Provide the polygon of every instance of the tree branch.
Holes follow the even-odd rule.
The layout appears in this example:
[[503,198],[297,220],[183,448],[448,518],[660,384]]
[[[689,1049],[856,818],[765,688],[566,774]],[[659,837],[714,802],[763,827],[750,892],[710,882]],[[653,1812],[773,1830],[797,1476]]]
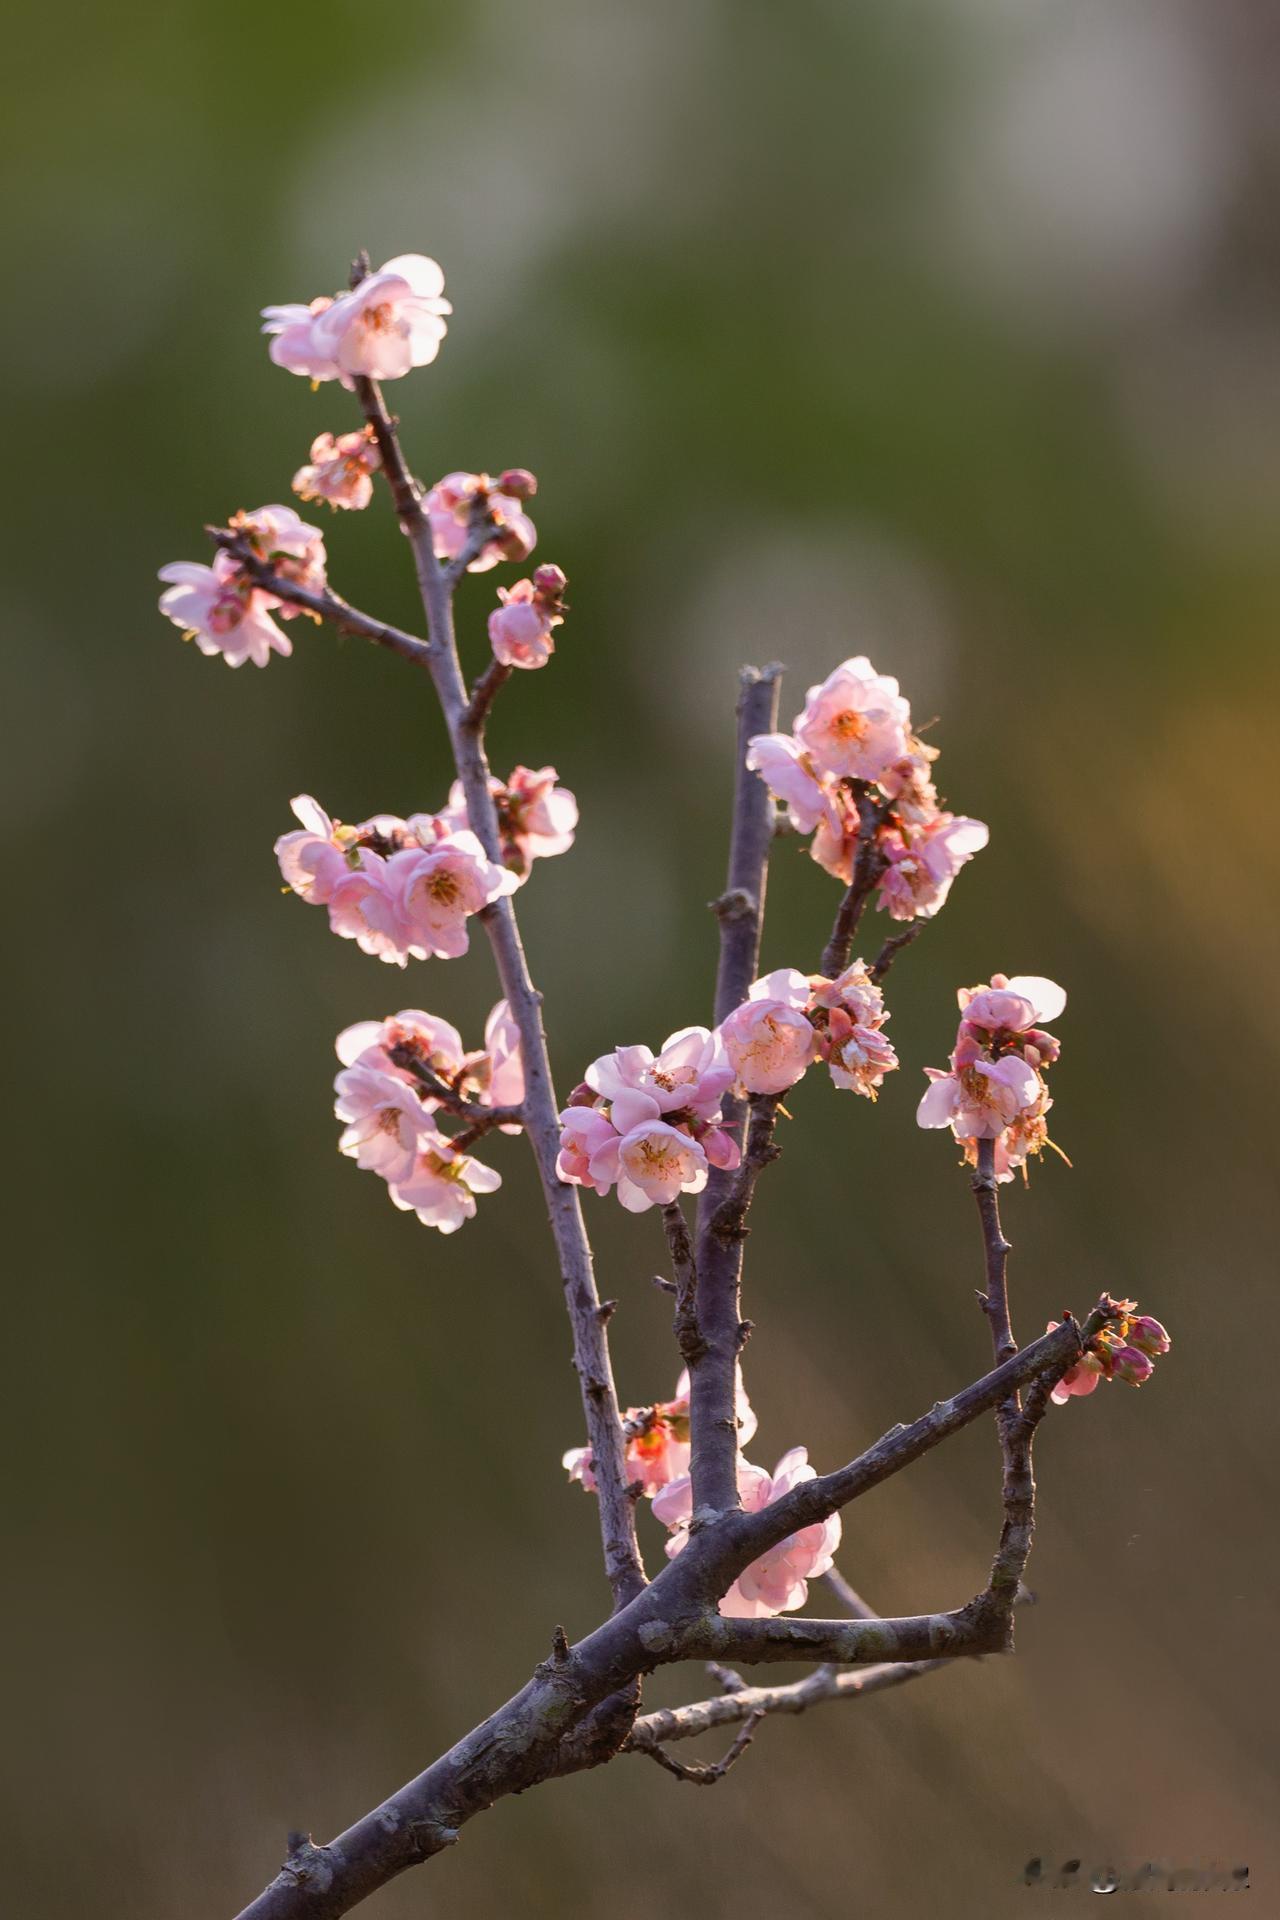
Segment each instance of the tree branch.
[[[698,1334],[704,1350],[690,1364],[693,1501],[696,1510],[706,1506],[718,1511],[738,1507],[736,1402],[739,1352],[744,1339],[740,1310],[742,1239],[717,1235],[712,1224],[735,1188],[739,1175],[713,1167],[697,1209]],[[733,811],[726,889],[714,906],[719,922],[719,953],[713,1017],[717,1025],[744,1000],[758,970],[768,862],[773,836],[774,801],[763,781],[745,766],[748,743],[755,735],[776,730],[781,667],[775,663],[760,670],[745,667],[740,675]],[[744,1107],[732,1097],[724,1105],[724,1128],[742,1145]]]
[[410,1044],[394,1046],[388,1050],[388,1056],[396,1066],[410,1073],[438,1104],[447,1111],[471,1122],[484,1132],[498,1126],[523,1124],[523,1105],[495,1106],[465,1098],[424,1063]]
[[676,1295],[673,1327],[681,1354],[690,1370],[703,1356],[706,1349],[698,1324],[697,1307],[697,1271],[689,1228],[679,1203],[674,1201],[663,1207],[663,1221],[674,1270]]
[[331,591],[318,593],[303,588],[277,574],[256,556],[244,540],[229,529],[210,526],[205,529],[215,544],[232,555],[256,584],[282,601],[300,607],[335,626],[339,630],[374,642],[387,648],[416,665],[425,666],[431,653],[428,642],[362,612]]
[[854,937],[867,901],[885,865],[876,843],[876,835],[892,803],[886,799],[878,802],[861,782],[855,790],[860,822],[851,881],[842,899],[820,965],[820,972],[827,978],[836,979],[848,965]]
[[751,1743],[757,1727],[764,1716],[764,1710],[759,1708],[742,1716],[744,1723],[729,1749],[720,1761],[710,1765],[679,1762],[667,1754],[661,1745],[654,1743],[629,1749],[644,1753],[681,1781],[701,1785],[712,1785],[718,1783],[738,1761]]

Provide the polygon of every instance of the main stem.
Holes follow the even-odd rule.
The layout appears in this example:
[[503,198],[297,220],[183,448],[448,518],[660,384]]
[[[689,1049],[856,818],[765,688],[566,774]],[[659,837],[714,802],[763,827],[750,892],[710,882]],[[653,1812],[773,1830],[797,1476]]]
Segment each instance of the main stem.
[[[693,1511],[709,1507],[721,1513],[738,1507],[736,1391],[738,1356],[746,1334],[739,1309],[743,1250],[741,1226],[722,1236],[713,1230],[719,1209],[733,1191],[735,1175],[714,1168],[699,1203],[697,1227],[697,1327],[699,1350],[690,1365]],[[775,804],[762,780],[744,766],[748,742],[755,735],[776,730],[781,667],[773,664],[762,670],[743,669],[739,701],[734,806],[726,892],[716,906],[721,931],[714,1014],[717,1025],[744,1000],[758,970],[768,856],[773,834]],[[733,1099],[725,1102],[725,1126],[742,1146],[745,1107]]]
[[[616,1607],[625,1605],[647,1582],[637,1542],[633,1501],[628,1495],[620,1412],[591,1252],[576,1188],[559,1180],[556,1167],[559,1144],[558,1110],[541,1011],[542,997],[531,980],[512,900],[504,896],[481,913],[504,992],[520,1034],[525,1075],[524,1124],[535,1155],[558,1256],[573,1336],[574,1354],[599,1493],[606,1568]],[[411,533],[431,644],[428,668],[439,697],[465,798],[469,822],[491,860],[502,863],[497,813],[490,790],[490,772],[480,729],[468,723],[468,698],[457,652],[450,587],[431,550],[430,530],[419,517]]]

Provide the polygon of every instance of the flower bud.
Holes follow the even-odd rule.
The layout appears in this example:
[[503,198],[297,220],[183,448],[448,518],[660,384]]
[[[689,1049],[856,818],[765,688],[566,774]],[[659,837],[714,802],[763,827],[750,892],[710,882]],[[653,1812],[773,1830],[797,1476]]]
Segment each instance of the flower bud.
[[1023,1035],[1024,1045],[1024,1056],[1032,1066],[1046,1067],[1055,1064],[1061,1054],[1061,1044],[1055,1036],[1043,1030],[1032,1028]]
[[502,471],[497,482],[497,490],[521,499],[531,498],[536,493],[538,483],[533,473],[526,469],[514,468]]
[[1168,1352],[1171,1347],[1170,1335],[1159,1321],[1148,1315],[1140,1315],[1128,1320],[1127,1337],[1130,1345],[1144,1355],[1159,1356]]
[[533,585],[537,594],[545,598],[558,600],[563,594],[567,586],[567,578],[562,569],[553,564],[543,564],[536,568],[533,575]]
[[1154,1370],[1152,1360],[1137,1348],[1126,1345],[1111,1351],[1110,1358],[1110,1370],[1112,1378],[1137,1386],[1149,1379]]
[[585,1080],[577,1084],[568,1095],[567,1105],[577,1107],[593,1107],[597,1097],[595,1092]]

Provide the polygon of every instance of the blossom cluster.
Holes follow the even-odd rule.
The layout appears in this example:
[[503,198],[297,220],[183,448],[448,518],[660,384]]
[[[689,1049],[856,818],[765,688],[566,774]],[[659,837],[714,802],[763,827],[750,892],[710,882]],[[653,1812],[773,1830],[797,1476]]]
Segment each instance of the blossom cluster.
[[[1067,1371],[1053,1389],[1050,1397],[1055,1404],[1065,1405],[1070,1398],[1087,1396],[1094,1391],[1101,1380],[1120,1380],[1135,1386],[1144,1384],[1154,1371],[1154,1360],[1171,1351],[1171,1338],[1162,1324],[1151,1316],[1135,1313],[1136,1302],[1118,1302],[1125,1314],[1118,1325],[1105,1328],[1094,1340],[1087,1351]],[[1048,1330],[1052,1331],[1057,1323],[1050,1321]]]
[[271,337],[270,356],[275,363],[316,383],[337,379],[350,390],[358,377],[385,380],[399,377],[436,359],[452,308],[443,295],[444,275],[436,261],[417,253],[395,256],[364,278],[355,289],[303,303],[276,305],[263,309],[263,332]]
[[538,538],[535,525],[524,509],[524,502],[538,490],[535,476],[526,469],[507,469],[495,480],[485,473],[452,472],[434,484],[422,502],[432,531],[433,549],[438,559],[447,563],[459,558],[475,531],[487,531],[488,537],[468,563],[468,572],[485,572],[503,561],[524,561],[532,551]]
[[869,845],[878,906],[900,921],[932,917],[942,906],[961,867],[988,843],[988,828],[981,822],[943,809],[931,776],[938,750],[924,743],[912,730],[910,708],[895,678],[877,673],[864,655],[841,662],[821,684],[811,688],[790,733],[761,734],[750,741],[746,766],[759,773],[775,797],[785,805],[792,828],[812,837],[810,854],[828,873],[850,885],[861,844]]
[[508,810],[504,855],[521,870],[491,861],[469,825],[461,788],[454,786],[448,808],[441,814],[378,815],[352,826],[333,819],[308,795],[297,796],[290,805],[301,826],[276,840],[275,852],[285,884],[307,902],[327,908],[331,929],[387,963],[405,966],[409,958],[458,957],[469,949],[468,919],[499,898],[516,890],[534,857],[563,851],[571,844],[577,807],[568,791],[554,786],[555,769],[516,769],[502,791],[517,797]]
[[730,1170],[739,1164],[740,1148],[723,1126],[722,1101],[727,1092],[779,1095],[796,1082],[816,1059],[827,1062],[834,1084],[874,1099],[886,1073],[898,1067],[897,1055],[882,1030],[889,1012],[865,962],[858,959],[835,980],[784,967],[754,982],[748,997],[715,1031],[693,1026],[670,1036],[656,1058],[646,1046],[623,1047],[593,1062],[561,1115],[560,1178],[605,1194],[615,1187],[622,1205],[636,1212],[703,1190],[711,1165]]
[[734,1078],[717,1036],[704,1027],[692,1026],[670,1035],[656,1057],[646,1045],[622,1047],[594,1061],[560,1117],[562,1131],[557,1169],[562,1180],[605,1194],[615,1187],[622,1206],[635,1213],[673,1202],[680,1192],[697,1193],[705,1187],[710,1165],[733,1169],[739,1162],[739,1148],[722,1125],[721,1103]]
[[[212,566],[187,562],[170,563],[159,570],[159,578],[168,585],[159,602],[160,610],[209,656],[220,654],[233,669],[249,660],[264,668],[272,651],[288,657],[293,644],[271,615],[290,621],[306,610],[279,597],[256,584],[240,558],[223,548],[216,554]],[[260,562],[292,585],[314,593],[325,591],[327,559],[322,532],[301,520],[293,507],[276,504],[233,516],[228,529]]]
[[[625,1462],[629,1484],[651,1501],[666,1485],[688,1474],[690,1463],[690,1378],[687,1368],[679,1376],[673,1400],[642,1408],[628,1407],[622,1419],[626,1439]],[[567,1450],[561,1459],[571,1482],[577,1482],[590,1492],[597,1491],[593,1452],[590,1445]],[[746,1444],[756,1432],[757,1418],[748,1400],[739,1368],[737,1376],[736,1407],[739,1443]]]
[[323,500],[333,509],[361,510],[369,506],[373,492],[372,475],[381,468],[381,455],[371,425],[367,424],[362,428],[336,437],[329,431],[321,434],[312,441],[309,460],[293,475],[292,488],[304,501]]
[[475,1214],[475,1194],[497,1189],[500,1175],[465,1152],[436,1122],[443,1102],[406,1062],[413,1061],[458,1100],[480,1107],[519,1106],[525,1091],[519,1036],[505,999],[489,1012],[483,1051],[465,1053],[457,1030],[445,1020],[417,1009],[404,1010],[379,1021],[362,1021],[342,1031],[335,1046],[342,1068],[335,1080],[335,1113],[344,1124],[338,1151],[385,1179],[394,1205],[416,1213],[421,1222],[449,1234]]
[[1056,1019],[1066,1006],[1065,990],[1044,977],[994,975],[988,985],[959,989],[958,999],[962,1015],[948,1070],[925,1068],[930,1084],[916,1112],[922,1128],[950,1127],[968,1162],[976,1165],[978,1140],[994,1139],[995,1177],[1003,1183],[1051,1143],[1045,1117],[1052,1103],[1043,1074],[1059,1059],[1060,1042],[1039,1023]]
[[776,970],[753,983],[746,1000],[723,1021],[719,1034],[738,1086],[744,1093],[779,1095],[798,1081],[813,1061],[826,1061],[834,1084],[874,1100],[886,1074],[899,1066],[895,1050],[881,1029],[889,1016],[881,992],[864,960],[858,958],[835,980],[786,968]]

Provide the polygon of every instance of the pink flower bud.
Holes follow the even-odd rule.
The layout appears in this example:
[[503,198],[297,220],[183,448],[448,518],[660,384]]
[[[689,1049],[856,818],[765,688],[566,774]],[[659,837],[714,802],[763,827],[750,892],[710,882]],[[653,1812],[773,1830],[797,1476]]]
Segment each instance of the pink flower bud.
[[515,468],[504,470],[497,481],[498,490],[518,498],[528,498],[536,494],[538,483],[533,473],[526,469]]
[[558,601],[567,587],[567,577],[559,566],[547,563],[536,568],[532,577],[535,591],[540,596]]
[[597,1098],[595,1091],[584,1081],[577,1084],[568,1095],[567,1105],[573,1107],[593,1107]]
[[1126,1345],[1112,1350],[1109,1356],[1111,1377],[1139,1387],[1150,1378],[1154,1370],[1152,1361],[1147,1354],[1132,1346]]
[[1129,1320],[1127,1330],[1128,1341],[1138,1352],[1150,1356],[1160,1356],[1170,1351],[1172,1341],[1166,1330],[1159,1321],[1148,1315],[1139,1315]]

